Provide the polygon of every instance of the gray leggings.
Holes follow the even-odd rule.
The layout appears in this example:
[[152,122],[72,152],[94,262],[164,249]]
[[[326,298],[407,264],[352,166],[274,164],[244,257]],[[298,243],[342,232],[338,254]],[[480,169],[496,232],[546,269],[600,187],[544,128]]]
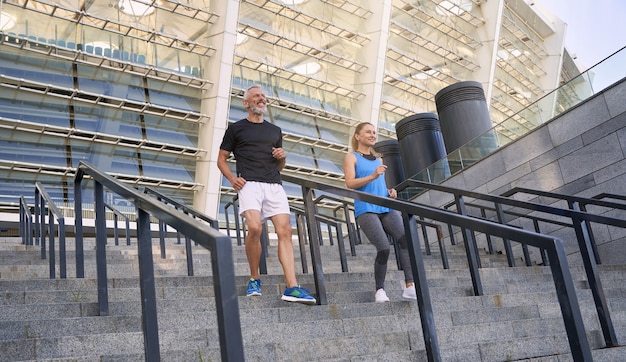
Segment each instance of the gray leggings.
[[384,284],[387,270],[387,266],[390,250],[390,243],[387,234],[391,235],[398,243],[400,247],[399,256],[400,264],[404,272],[405,282],[410,283],[414,281],[410,259],[406,241],[403,221],[400,212],[396,210],[391,210],[390,212],[381,214],[369,213],[365,213],[359,216],[356,220],[360,228],[368,239],[377,249],[377,253],[374,264],[374,269],[376,289],[384,288]]

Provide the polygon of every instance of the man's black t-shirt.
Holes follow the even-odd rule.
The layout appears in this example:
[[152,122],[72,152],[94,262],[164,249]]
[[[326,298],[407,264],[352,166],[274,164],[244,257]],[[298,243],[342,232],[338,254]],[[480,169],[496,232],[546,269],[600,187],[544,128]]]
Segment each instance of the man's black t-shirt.
[[233,153],[236,161],[236,168],[237,176],[242,177],[248,181],[253,181],[271,183],[281,183],[281,179],[279,171],[277,167],[278,160],[272,156],[272,148],[282,148],[282,132],[280,128],[266,121],[259,123],[255,123],[251,122],[246,119],[243,119],[230,125],[227,129],[219,149],[228,151]]

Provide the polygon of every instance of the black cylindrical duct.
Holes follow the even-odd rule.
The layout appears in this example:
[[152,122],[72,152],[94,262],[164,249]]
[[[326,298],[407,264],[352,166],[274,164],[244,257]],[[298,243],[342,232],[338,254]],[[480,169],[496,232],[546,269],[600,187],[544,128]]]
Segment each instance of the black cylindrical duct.
[[373,146],[374,150],[382,155],[383,164],[387,166],[387,169],[385,173],[385,180],[388,188],[393,188],[405,180],[405,176],[399,144],[397,140],[387,140],[383,141],[379,141]]
[[446,156],[444,140],[440,127],[437,115],[433,113],[421,113],[406,117],[398,122],[395,127],[406,177],[410,178],[427,167]]
[[445,141],[446,150],[448,154],[491,129],[492,125],[483,89],[480,83],[473,81],[466,81],[450,85],[437,92],[435,96],[435,101],[439,119],[442,134]]

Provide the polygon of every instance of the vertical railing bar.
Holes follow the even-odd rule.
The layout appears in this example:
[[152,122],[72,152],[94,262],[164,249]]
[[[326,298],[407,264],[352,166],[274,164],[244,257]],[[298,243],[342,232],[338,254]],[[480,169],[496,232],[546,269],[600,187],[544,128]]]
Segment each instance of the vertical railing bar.
[[141,209],[137,209],[137,238],[139,269],[139,278],[141,295],[142,315],[142,322],[144,342],[145,361],[160,361],[160,353],[158,329],[158,324],[156,296],[154,274],[154,264],[152,250],[152,242],[150,226],[150,217],[148,213]]
[[435,225],[439,247],[440,250],[443,267],[445,269],[449,269],[449,264],[448,260],[447,253],[443,239],[443,233],[440,225]]
[[82,194],[81,185],[83,173],[79,170],[76,175],[74,181],[74,200],[75,222],[75,248],[76,270],[76,278],[84,278],[84,250],[82,212]]
[[59,250],[60,278],[65,279],[67,278],[67,266],[66,243],[66,239],[65,222],[64,218],[58,218],[59,226]]
[[39,228],[40,230],[40,237],[41,255],[41,259],[46,259],[46,232],[45,230],[46,226],[45,215],[46,205],[45,201],[38,190],[36,196],[40,201],[40,214],[38,215],[40,220]]
[[[461,227],[461,232],[462,232],[468,261],[468,265],[472,282],[474,295],[479,296],[483,295],[483,291],[479,273],[480,263],[477,252],[476,241],[471,231],[465,227]],[[466,217],[466,211],[463,197],[455,194],[455,200],[458,212],[462,215]]]
[[[491,236],[490,234],[485,234],[487,243],[488,251],[488,252],[490,255],[494,254],[494,250],[492,241]],[[485,220],[486,218],[486,211],[484,207],[480,207],[481,215]]]
[[309,235],[309,244],[311,255],[315,285],[316,289],[317,303],[320,305],[324,305],[328,304],[325,280],[323,272],[320,250],[318,230],[315,215],[315,206],[313,198],[313,190],[302,185],[302,192],[304,200],[304,205]]
[[[515,262],[511,245],[510,241],[506,238],[502,238],[503,243],[509,267],[515,267]],[[498,202],[495,205],[497,216],[498,222],[501,224],[505,224],[504,211],[503,213],[502,204]]]
[[49,244],[48,250],[49,256],[49,279],[56,279],[56,261],[55,238],[56,230],[55,225],[55,217],[51,208],[49,206],[48,211],[48,222]]
[[106,246],[107,236],[104,199],[104,190],[103,185],[99,182],[95,182],[94,187],[95,228],[96,240],[96,267],[98,291],[99,316],[109,316],[108,284],[106,258]]
[[561,240],[555,238],[547,251],[550,262],[550,266],[552,273],[563,318],[572,356],[575,362],[587,362],[593,360],[584,325],[577,299],[575,290],[563,246]]
[[306,227],[304,223],[304,215],[300,213],[296,213],[296,224],[298,237],[300,256],[303,274],[308,274],[308,264],[306,256],[306,236],[305,229]]
[[594,256],[593,248],[585,225],[585,220],[578,216],[574,216],[572,220],[576,234],[583,263],[587,278],[587,282],[592,293],[603,335],[607,347],[614,347],[619,345],[615,332],[604,292]]
[[409,215],[403,214],[403,219],[407,244],[412,267],[417,295],[417,301],[425,346],[428,359],[429,362],[441,361],[438,338],[435,326],[434,315],[431,302],[428,285],[417,228],[417,224],[414,215]]
[[342,272],[348,272],[348,268],[347,259],[344,242],[341,227],[341,223],[337,222],[335,225],[336,230],[337,234],[337,244],[339,251],[340,260],[341,264]]
[[185,240],[185,245],[187,264],[187,275],[190,276],[194,276],[193,255],[191,239],[187,236],[184,236]]
[[39,214],[41,210],[40,200],[38,196],[38,190],[35,190],[35,195],[34,202],[35,200],[34,211],[34,224],[35,222],[34,229],[35,245],[40,245],[40,223]]
[[158,223],[159,233],[159,237],[160,253],[161,259],[166,259],[166,246],[165,241],[166,227],[165,223],[161,220],[160,219]]

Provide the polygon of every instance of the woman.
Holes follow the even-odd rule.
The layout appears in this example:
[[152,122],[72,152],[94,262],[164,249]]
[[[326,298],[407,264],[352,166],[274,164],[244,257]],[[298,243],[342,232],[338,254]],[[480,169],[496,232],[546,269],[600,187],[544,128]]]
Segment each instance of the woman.
[[[375,287],[375,303],[389,302],[384,286],[390,249],[390,244],[387,234],[391,235],[399,244],[400,248],[399,256],[405,279],[402,297],[406,299],[417,299],[414,285],[412,269],[406,242],[403,222],[400,212],[381,206],[361,201],[355,199],[354,204],[356,221],[370,242],[376,247],[377,253],[374,263]],[[376,131],[372,123],[364,122],[357,126],[351,141],[353,152],[346,155],[344,159],[344,170],[346,187],[384,197],[397,198],[396,189],[387,189],[384,176],[386,167],[382,162],[381,156],[372,149],[376,141]]]

